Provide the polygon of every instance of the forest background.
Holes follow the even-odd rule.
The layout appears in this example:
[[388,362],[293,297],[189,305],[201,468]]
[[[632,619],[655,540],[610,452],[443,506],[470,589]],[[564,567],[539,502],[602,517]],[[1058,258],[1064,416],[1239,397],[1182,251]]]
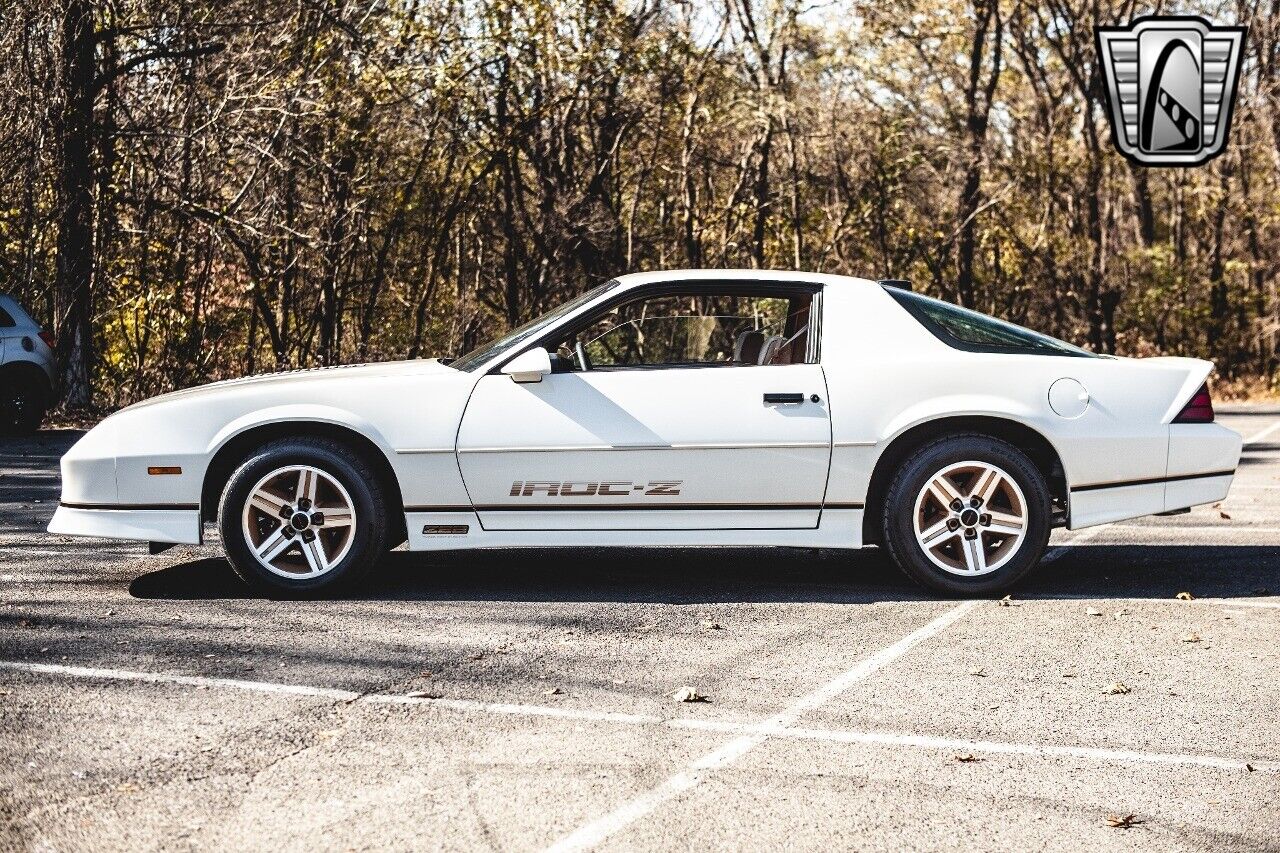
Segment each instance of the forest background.
[[[1219,388],[1262,395],[1277,388],[1280,249],[1280,0],[1157,6],[1099,0],[342,0],[3,0],[0,18],[0,282],[55,333],[66,406],[99,412],[174,388],[267,370],[458,353],[600,282],[629,271],[692,267],[787,268],[913,280],[915,288],[1107,353],[1196,355],[1217,361]],[[1113,148],[1092,28],[1152,13],[1200,14],[1215,23],[1249,25],[1238,98],[1226,154],[1199,168],[1155,169],[1131,165]]]

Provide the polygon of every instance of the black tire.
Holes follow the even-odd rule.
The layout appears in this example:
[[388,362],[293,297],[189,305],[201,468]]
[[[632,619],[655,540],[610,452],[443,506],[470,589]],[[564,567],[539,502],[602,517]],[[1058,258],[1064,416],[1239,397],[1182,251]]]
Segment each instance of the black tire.
[[0,433],[25,436],[37,432],[43,421],[47,410],[49,393],[42,377],[33,376],[25,371],[10,370],[0,374]]
[[[882,538],[895,562],[908,577],[935,591],[958,596],[986,596],[1003,592],[1039,563],[1051,531],[1051,498],[1044,476],[1023,451],[1005,441],[977,434],[963,434],[937,440],[914,453],[891,480],[883,502]],[[964,548],[968,532],[974,533],[980,550],[985,542],[1009,549],[1003,563],[987,573],[968,576],[944,569],[933,561],[916,537],[916,500],[938,473],[968,461],[993,465],[1015,482],[1025,501],[1024,537],[1019,544],[1014,536],[1008,540],[989,532],[980,537],[980,525],[968,530],[956,521],[958,532],[934,554],[939,561],[948,562],[947,549],[960,548],[956,562],[965,561]],[[938,505],[922,498],[924,508],[936,514]]]
[[[375,472],[362,458],[340,442],[322,438],[307,437],[272,441],[255,450],[232,474],[222,493],[219,510],[219,529],[227,557],[237,575],[257,591],[286,596],[307,596],[349,589],[362,580],[386,551],[387,507]],[[255,557],[245,532],[244,513],[252,491],[265,476],[290,466],[308,466],[318,470],[345,488],[353,507],[355,520],[349,546],[342,557],[321,574],[313,577],[287,577],[268,569]],[[295,553],[300,561],[303,532],[295,532],[286,521],[279,524],[289,536],[297,539],[280,556],[287,559]]]

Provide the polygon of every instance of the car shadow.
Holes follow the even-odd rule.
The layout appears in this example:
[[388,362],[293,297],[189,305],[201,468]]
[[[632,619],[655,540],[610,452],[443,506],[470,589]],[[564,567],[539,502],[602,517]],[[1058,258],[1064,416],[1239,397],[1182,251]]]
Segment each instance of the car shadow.
[[[908,581],[879,548],[855,552],[803,549],[687,548],[683,549],[532,549],[426,554],[399,552],[388,554],[364,585],[338,597],[366,601],[455,601],[667,603],[808,603],[860,604],[887,601],[922,601],[940,598]],[[1280,594],[1280,546],[1081,545],[1034,571],[1012,590],[1016,599],[1088,598],[1128,598],[1171,599],[1184,590],[1198,597],[1241,598]],[[181,600],[261,598],[242,584],[223,558],[204,558],[172,565],[135,578],[129,592],[136,598]]]

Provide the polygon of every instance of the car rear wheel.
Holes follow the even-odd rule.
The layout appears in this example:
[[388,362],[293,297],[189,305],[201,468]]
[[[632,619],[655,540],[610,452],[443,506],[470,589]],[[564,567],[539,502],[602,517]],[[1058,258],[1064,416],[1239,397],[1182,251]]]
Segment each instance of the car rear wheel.
[[218,523],[227,556],[238,576],[257,589],[288,594],[305,594],[348,586],[362,578],[385,551],[386,509],[375,474],[360,457],[338,442],[317,438],[279,440],[262,446],[233,473],[222,494]]
[[896,563],[911,579],[943,593],[982,595],[1003,591],[1027,573],[1041,559],[1050,531],[1050,496],[1044,477],[1024,452],[1006,442],[981,435],[960,435],[937,441],[914,455],[891,482],[884,504],[883,539]]
[[48,403],[48,394],[42,382],[33,376],[22,373],[10,373],[0,374],[0,432],[19,435],[28,435],[36,432],[43,421]]

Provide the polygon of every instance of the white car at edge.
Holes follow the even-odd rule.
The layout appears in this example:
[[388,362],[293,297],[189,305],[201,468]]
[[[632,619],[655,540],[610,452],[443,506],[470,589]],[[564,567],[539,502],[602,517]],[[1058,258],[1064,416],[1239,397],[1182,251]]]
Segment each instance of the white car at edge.
[[298,371],[222,382],[160,396],[115,413],[86,434],[62,459],[63,495],[50,532],[169,543],[201,543],[204,522],[216,522],[236,573],[259,588],[299,595],[355,581],[406,538],[411,550],[544,546],[717,546],[886,547],[907,575],[943,593],[985,595],[1005,589],[1037,564],[1053,526],[1079,528],[1221,500],[1227,493],[1241,452],[1241,437],[1213,422],[1206,361],[1184,358],[1129,359],[1098,356],[1048,337],[881,282],[805,273],[702,270],[629,275],[609,282],[456,361],[424,360]]

